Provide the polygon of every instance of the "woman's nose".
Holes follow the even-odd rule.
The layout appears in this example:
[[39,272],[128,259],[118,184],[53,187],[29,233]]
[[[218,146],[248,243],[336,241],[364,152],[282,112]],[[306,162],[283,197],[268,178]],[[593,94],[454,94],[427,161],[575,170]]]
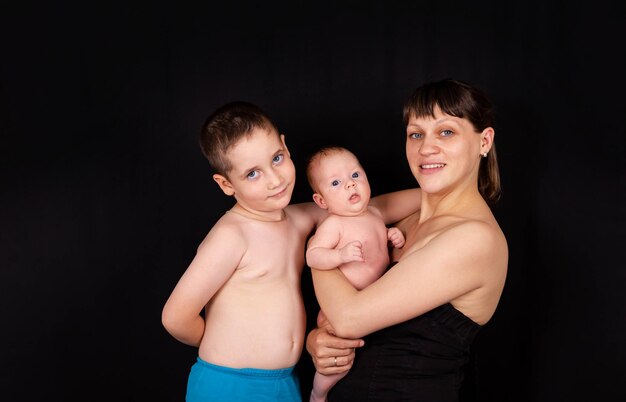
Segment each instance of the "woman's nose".
[[436,140],[430,136],[426,136],[422,141],[419,150],[421,155],[429,155],[438,152],[438,147],[436,144]]

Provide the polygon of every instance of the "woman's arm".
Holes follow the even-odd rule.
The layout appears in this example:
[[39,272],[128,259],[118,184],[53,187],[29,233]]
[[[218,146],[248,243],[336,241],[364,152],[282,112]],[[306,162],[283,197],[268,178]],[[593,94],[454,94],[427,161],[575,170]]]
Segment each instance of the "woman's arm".
[[421,205],[421,191],[418,187],[414,189],[404,190],[384,194],[371,198],[369,205],[370,205],[378,209],[382,215],[385,224],[393,224],[418,211]]
[[500,232],[487,223],[474,221],[461,224],[445,230],[430,241],[423,247],[404,256],[397,265],[372,285],[358,292],[339,270],[322,271],[312,270],[315,291],[320,305],[338,336],[349,338],[357,338],[389,326],[408,320],[484,286],[504,261],[504,273],[506,269],[506,244]]
[[312,358],[316,370],[322,374],[326,375],[343,373],[349,370],[352,366],[355,355],[355,348],[363,346],[364,342],[360,339],[346,339],[340,338],[334,335],[334,331],[326,319],[320,323],[318,318],[318,328],[313,329],[306,338],[306,348]]

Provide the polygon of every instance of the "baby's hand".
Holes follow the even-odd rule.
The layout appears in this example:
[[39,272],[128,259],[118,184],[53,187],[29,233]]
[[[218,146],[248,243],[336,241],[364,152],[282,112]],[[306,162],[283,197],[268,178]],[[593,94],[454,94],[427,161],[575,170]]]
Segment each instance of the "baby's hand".
[[405,241],[404,235],[402,233],[398,228],[394,227],[388,229],[388,231],[387,235],[388,239],[392,244],[395,248],[400,248],[404,245]]
[[352,241],[339,250],[340,252],[340,256],[342,263],[346,263],[355,261],[364,262],[363,256],[362,245],[360,241]]

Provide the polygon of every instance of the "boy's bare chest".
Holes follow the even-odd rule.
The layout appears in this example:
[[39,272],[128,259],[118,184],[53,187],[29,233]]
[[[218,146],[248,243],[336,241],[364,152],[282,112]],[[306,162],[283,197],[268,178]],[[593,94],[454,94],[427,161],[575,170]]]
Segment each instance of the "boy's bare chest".
[[246,249],[238,273],[251,279],[258,278],[268,279],[287,276],[299,275],[304,264],[304,250],[306,237],[298,231],[296,227],[288,222],[282,222],[264,225],[251,225],[246,228]]

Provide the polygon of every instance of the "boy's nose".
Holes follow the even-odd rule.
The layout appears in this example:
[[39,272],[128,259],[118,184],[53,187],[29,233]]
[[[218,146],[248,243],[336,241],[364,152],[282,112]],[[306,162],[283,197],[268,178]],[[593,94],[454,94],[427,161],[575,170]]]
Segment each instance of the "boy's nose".
[[282,177],[279,173],[275,171],[271,171],[271,172],[267,174],[267,178],[268,186],[271,188],[275,188],[281,185],[282,181]]

